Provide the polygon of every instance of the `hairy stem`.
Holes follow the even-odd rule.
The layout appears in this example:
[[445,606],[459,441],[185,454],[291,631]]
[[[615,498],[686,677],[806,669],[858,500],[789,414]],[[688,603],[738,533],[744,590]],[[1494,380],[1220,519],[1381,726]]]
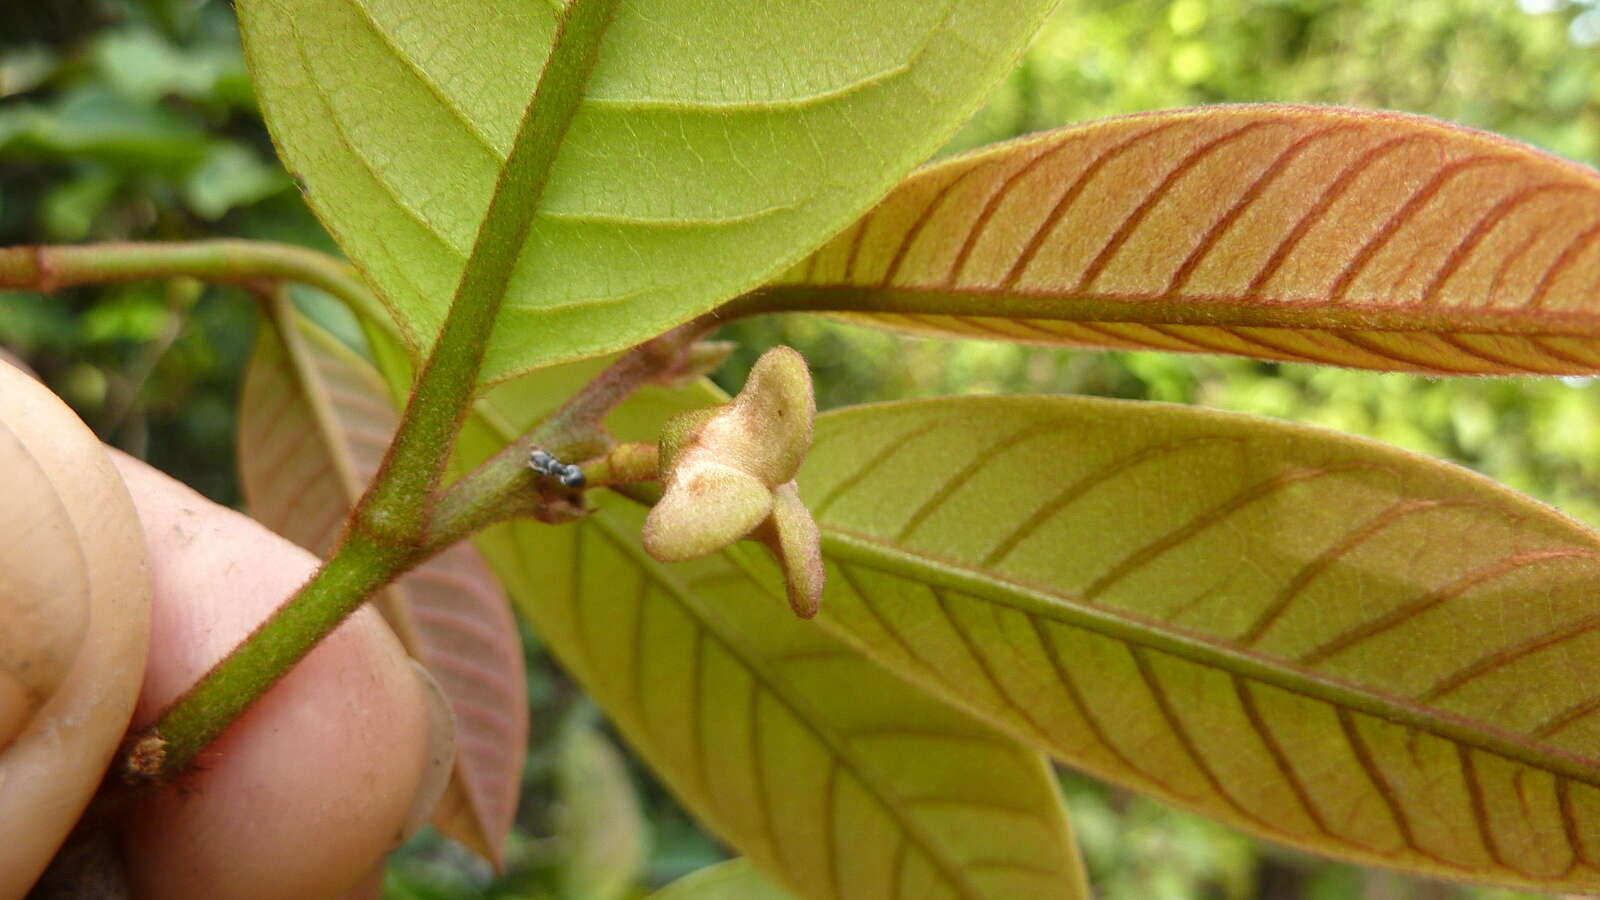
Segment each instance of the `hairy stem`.
[[368,596],[419,560],[408,551],[376,543],[360,535],[352,535],[299,592],[163,714],[158,722],[133,742],[134,753],[123,769],[134,782],[164,782],[182,773],[200,752],[360,604],[360,599]]
[[271,281],[293,281],[323,290],[345,302],[361,315],[387,317],[387,312],[347,262],[305,247],[261,241],[223,239],[176,243],[120,242],[83,245],[0,247],[0,289],[46,292],[77,285],[182,277],[249,287]]
[[697,373],[703,362],[696,342],[716,325],[715,316],[702,316],[628,351],[565,403],[560,409],[451,486],[437,501],[423,547],[436,551],[490,524],[519,515],[531,514],[550,522],[582,514],[577,495],[536,474],[528,465],[529,453],[537,447],[564,461],[581,461],[606,454],[615,444],[602,423],[612,410],[644,384]]
[[659,451],[657,443],[643,443],[636,442],[617,445],[598,458],[585,462],[582,467],[586,483],[590,487],[609,487],[646,481],[660,480]]
[[[341,544],[307,584],[133,741],[128,772],[161,780],[174,776],[372,593],[441,547],[423,547],[434,495],[471,400],[487,343],[558,149],[579,102],[617,0],[571,0],[558,23],[552,51],[523,116],[522,123],[440,333],[422,369],[391,447],[370,489],[357,508]],[[33,275],[48,284],[60,277],[34,263]]]
[[430,518],[429,502],[442,476],[474,391],[486,348],[557,153],[579,103],[617,0],[572,0],[558,20],[552,51],[525,113],[437,341],[421,371],[388,454],[373,485],[355,513],[355,527],[386,540],[410,543],[420,540]]

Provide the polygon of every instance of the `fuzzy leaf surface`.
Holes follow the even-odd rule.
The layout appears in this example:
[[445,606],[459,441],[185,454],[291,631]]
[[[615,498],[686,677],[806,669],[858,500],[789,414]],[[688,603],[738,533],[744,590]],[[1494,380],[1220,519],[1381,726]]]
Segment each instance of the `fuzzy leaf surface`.
[[792,616],[781,590],[774,592],[723,554],[669,567],[646,556],[639,542],[643,511],[612,499],[599,514],[580,525],[555,529],[513,524],[507,554],[486,543],[489,558],[503,570],[519,566],[518,606],[641,753],[699,817],[803,898],[1052,898],[1084,896],[1076,853],[1051,773],[1041,755],[897,680],[842,642]]
[[[649,558],[640,544],[644,510],[605,495],[596,515],[560,528],[519,520],[489,528],[476,541],[544,642],[602,706],[631,743],[703,822],[802,898],[1088,898],[1079,854],[1052,774],[1042,756],[983,723],[916,690],[789,611],[781,585],[757,581],[754,546],[671,567]],[[463,431],[460,465],[469,466],[501,448],[603,368],[604,360],[553,368],[501,384],[478,402]],[[728,400],[706,381],[686,388],[645,387],[606,421],[619,441],[652,438],[675,414]],[[382,328],[368,329],[392,393],[411,384],[403,356]]]
[[572,726],[563,737],[556,764],[560,804],[556,836],[564,850],[558,876],[562,896],[587,900],[617,900],[636,895],[634,885],[643,872],[649,849],[649,824],[640,808],[637,791],[621,751],[594,724],[586,723]]
[[759,301],[763,308],[842,310],[853,320],[917,333],[1073,346],[1212,353],[1434,374],[1578,374],[1600,372],[1600,178],[1592,170],[1497,136],[1414,116],[1332,108],[1240,106],[1131,115],[1031,136],[921,169],[900,185],[872,212],[776,281]]
[[[482,377],[490,382],[554,362],[606,353],[641,341],[771,277],[859,215],[952,132],[1010,67],[1053,4],[1052,0],[838,0],[732,5],[715,0],[630,0],[617,6],[514,264]],[[405,0],[241,0],[239,10],[248,59],[268,123],[288,167],[302,179],[313,209],[389,306],[415,356],[430,347],[474,245],[535,85],[549,56],[562,3],[492,0],[424,4]]]
[[677,880],[649,896],[646,900],[792,900],[792,896],[777,887],[745,858],[730,860],[696,871]]
[[[262,323],[241,396],[238,446],[242,487],[253,516],[272,530],[323,557],[332,550],[345,519],[377,469],[397,423],[384,382],[365,361],[316,326],[294,316],[296,333],[287,340],[272,323]],[[434,825],[499,865],[519,798],[528,727],[525,672],[518,632],[505,592],[474,547],[462,543],[431,559],[382,593],[376,603],[409,652],[429,669],[455,713],[458,748],[455,771],[434,815]]]
[[823,527],[829,586],[819,621],[890,669],[1089,772],[1281,842],[1348,859],[1439,876],[1562,890],[1600,889],[1600,543],[1597,533],[1467,470],[1338,433],[1185,407],[1080,398],[956,398],[861,408],[824,415],[800,485]]

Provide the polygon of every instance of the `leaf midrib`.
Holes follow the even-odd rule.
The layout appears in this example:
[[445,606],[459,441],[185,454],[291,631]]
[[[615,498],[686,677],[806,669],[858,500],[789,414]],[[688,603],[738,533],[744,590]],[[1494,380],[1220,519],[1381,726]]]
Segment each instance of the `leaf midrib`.
[[903,315],[1048,320],[1065,322],[1272,328],[1311,330],[1591,338],[1600,328],[1600,313],[1538,309],[1382,305],[1373,301],[1300,300],[1203,294],[1132,295],[1090,291],[1057,292],[979,287],[964,289],[892,287],[836,283],[818,284],[769,285],[729,306],[733,315],[775,311],[834,312],[855,315]]
[[459,282],[447,323],[467,313],[475,320],[488,319],[480,337],[485,341],[504,297],[531,224],[543,201],[550,173],[583,97],[618,0],[575,0],[558,18],[554,46],[542,72],[502,168]]
[[[1305,671],[1277,659],[1229,645],[1217,639],[1139,617],[1122,610],[1092,607],[1032,585],[955,562],[913,553],[884,540],[835,525],[821,523],[825,557],[844,560],[882,573],[961,591],[985,601],[1116,640],[1130,646],[1151,649],[1281,689],[1285,692],[1396,723],[1600,789],[1600,777],[1595,761],[1542,746],[1531,746],[1526,740],[1481,721],[1454,715],[1321,673]],[[859,638],[824,614],[821,620],[835,635],[859,646]],[[963,707],[994,722],[997,716],[964,702]],[[1015,734],[1015,723],[998,721]]]

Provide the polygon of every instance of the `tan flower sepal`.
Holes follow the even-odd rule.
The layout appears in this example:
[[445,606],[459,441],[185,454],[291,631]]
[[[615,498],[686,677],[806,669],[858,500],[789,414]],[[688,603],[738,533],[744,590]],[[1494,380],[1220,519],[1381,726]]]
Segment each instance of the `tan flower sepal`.
[[748,473],[712,460],[704,460],[680,473],[652,510],[643,528],[644,548],[656,559],[669,562],[683,561],[712,553],[746,536],[770,516],[773,505],[772,491]]
[[788,600],[794,613],[802,619],[811,619],[819,611],[825,580],[824,567],[820,547],[820,533],[813,517],[800,499],[794,482],[790,481],[773,490],[773,506],[771,515],[762,523],[753,536],[767,546],[777,559],[785,574]]
[[794,480],[811,442],[815,405],[810,376],[803,359],[789,347],[777,347],[762,355],[738,396],[728,405],[683,414],[665,426],[659,442],[659,464],[664,492],[644,525],[644,545],[651,556],[664,561],[680,561],[708,554],[746,537],[758,538],[774,552],[785,570],[791,604],[798,615],[808,618],[817,612],[823,581],[819,531],[799,498]]
[[720,446],[725,453],[738,459],[734,463],[773,488],[795,479],[811,443],[815,410],[813,386],[805,360],[792,348],[780,346],[767,351],[753,368],[743,388],[731,404],[727,414],[707,423],[701,437],[702,444]]

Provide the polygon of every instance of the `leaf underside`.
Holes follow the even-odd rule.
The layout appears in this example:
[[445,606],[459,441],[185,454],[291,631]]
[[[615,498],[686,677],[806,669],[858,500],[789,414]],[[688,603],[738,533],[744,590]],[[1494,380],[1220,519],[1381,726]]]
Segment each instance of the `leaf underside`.
[[791,896],[775,886],[746,859],[740,858],[726,861],[694,872],[679,879],[649,896],[646,900],[791,900]]
[[[635,0],[620,4],[573,117],[509,283],[482,377],[491,382],[546,364],[610,352],[639,342],[764,281],[857,216],[952,131],[1010,66],[1052,5],[1051,0],[902,0],[865,4],[849,0],[734,6],[715,0]],[[280,153],[305,186],[311,206],[389,306],[415,357],[432,343],[462,272],[555,34],[558,4],[477,0],[440,4],[387,0],[240,0],[239,13],[252,74]]]
[[897,187],[877,208],[763,291],[762,308],[841,310],[852,320],[916,333],[1070,346],[1170,350],[1438,374],[1600,373],[1600,178],[1591,170],[1499,137],[1415,116],[1341,109],[1262,105],[1183,110],[1126,116],[1031,136],[924,168]]
[[[332,550],[346,517],[377,469],[398,421],[383,382],[370,365],[312,324],[299,319],[289,344],[272,324],[262,324],[241,395],[238,448],[242,487],[253,516],[272,530],[323,557]],[[456,714],[457,768],[434,815],[434,825],[499,865],[519,799],[528,728],[524,664],[517,629],[505,593],[474,547],[460,543],[435,557],[380,594],[376,603],[410,653],[427,667]]]
[[[1053,777],[1042,756],[980,722],[917,691],[789,612],[781,586],[763,586],[750,575],[748,556],[738,551],[674,567],[649,559],[640,545],[643,511],[614,499],[580,524],[554,528],[525,520],[499,525],[477,536],[478,544],[542,639],[596,698],[630,741],[704,823],[803,897],[1087,898],[1082,868]],[[596,372],[598,361],[551,369],[502,384],[478,402],[463,431],[460,464],[471,465],[502,447]],[[727,400],[704,383],[683,389],[645,388],[609,418],[606,427],[620,439],[644,439],[677,413]],[[411,383],[403,362],[380,330],[370,332],[392,392]]]
[[1075,398],[967,398],[859,408],[823,415],[800,485],[824,530],[829,584],[819,622],[893,671],[1084,770],[1278,841],[1352,860],[1454,878],[1565,890],[1600,889],[1600,536],[1550,509],[1457,467],[1343,435],[1190,408]]
[[629,739],[697,815],[805,898],[1054,898],[1079,896],[1080,872],[1052,776],[1040,755],[905,685],[823,631],[793,619],[784,598],[720,555],[668,568],[646,556],[638,541],[644,513],[613,500],[605,511],[580,525],[554,530],[527,523],[510,526],[507,552],[485,548],[502,571],[518,565],[516,581],[542,589],[517,593],[522,610]]
[[558,872],[561,896],[589,900],[618,900],[636,896],[635,885],[648,858],[649,824],[640,808],[636,789],[624,755],[594,724],[586,722],[569,727],[563,736],[557,760],[557,782],[560,802],[556,837],[564,849]]

